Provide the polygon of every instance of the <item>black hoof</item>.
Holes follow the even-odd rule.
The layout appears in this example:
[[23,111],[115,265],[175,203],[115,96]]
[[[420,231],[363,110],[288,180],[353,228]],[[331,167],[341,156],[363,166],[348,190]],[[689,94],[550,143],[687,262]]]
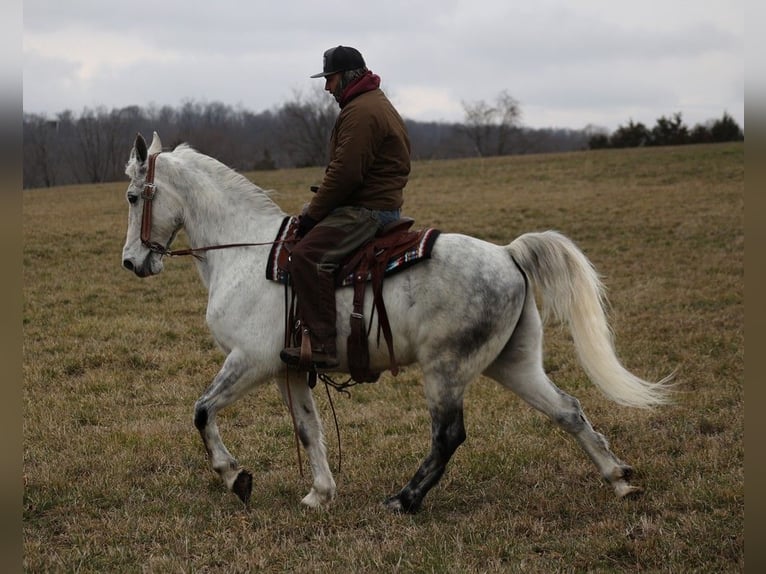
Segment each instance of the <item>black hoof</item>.
[[418,512],[420,508],[420,504],[415,504],[402,499],[401,495],[396,495],[386,499],[384,502],[384,506],[391,511],[398,513],[403,513],[414,514]]
[[634,471],[634,470],[631,466],[627,465],[622,465],[621,467],[622,473],[622,477],[625,481],[629,480],[633,477]]
[[243,469],[239,473],[232,487],[232,492],[236,494],[242,502],[246,505],[249,503],[252,491],[252,477],[251,473]]

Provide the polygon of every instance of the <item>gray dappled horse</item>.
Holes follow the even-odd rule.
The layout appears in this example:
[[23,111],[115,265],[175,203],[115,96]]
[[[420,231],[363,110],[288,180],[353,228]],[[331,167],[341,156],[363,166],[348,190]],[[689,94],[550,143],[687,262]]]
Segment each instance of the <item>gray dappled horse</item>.
[[[589,260],[570,240],[555,231],[523,234],[504,247],[465,235],[444,233],[438,236],[430,259],[385,280],[384,293],[399,365],[420,364],[431,421],[432,449],[408,484],[385,502],[390,509],[413,512],[419,509],[427,492],[439,481],[451,456],[466,437],[463,419],[463,398],[468,384],[482,373],[511,390],[574,436],[620,498],[640,490],[628,482],[632,470],[612,453],[605,438],[591,427],[576,399],[557,388],[544,373],[542,357],[542,323],[531,287],[537,287],[544,311],[569,324],[578,356],[590,379],[614,402],[633,407],[649,407],[667,402],[667,378],[657,383],[646,382],[627,371],[617,359],[603,306],[602,286]],[[322,428],[310,389],[301,377],[277,377],[285,368],[278,356],[284,342],[284,287],[265,278],[266,257],[286,215],[263,190],[223,164],[184,145],[154,157],[154,186],[145,186],[151,157],[162,149],[156,132],[149,149],[139,133],[127,164],[129,216],[122,264],[141,278],[157,274],[163,270],[163,257],[180,228],[185,228],[191,248],[246,241],[265,245],[209,251],[195,263],[209,293],[206,320],[217,345],[227,354],[223,366],[195,405],[194,420],[208,453],[210,465],[245,504],[251,497],[252,477],[227,450],[218,431],[215,414],[262,383],[276,379],[284,400],[292,409],[298,434],[308,457],[313,479],[311,490],[301,501],[312,508],[333,500],[337,487],[328,465]],[[337,290],[339,372],[347,365],[346,343],[352,300],[352,288]],[[387,349],[370,345],[371,370],[381,372],[390,367]],[[365,316],[370,317],[371,296],[367,295]]]

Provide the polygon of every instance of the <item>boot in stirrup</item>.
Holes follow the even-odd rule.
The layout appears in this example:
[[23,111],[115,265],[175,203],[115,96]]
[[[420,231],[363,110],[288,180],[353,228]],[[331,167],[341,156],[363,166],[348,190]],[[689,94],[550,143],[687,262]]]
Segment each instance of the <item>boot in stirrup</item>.
[[302,342],[300,347],[287,347],[280,352],[280,357],[283,362],[289,365],[297,367],[303,370],[317,369],[326,370],[334,368],[339,366],[339,362],[334,351],[330,345],[312,345],[309,330],[305,328],[302,334]]

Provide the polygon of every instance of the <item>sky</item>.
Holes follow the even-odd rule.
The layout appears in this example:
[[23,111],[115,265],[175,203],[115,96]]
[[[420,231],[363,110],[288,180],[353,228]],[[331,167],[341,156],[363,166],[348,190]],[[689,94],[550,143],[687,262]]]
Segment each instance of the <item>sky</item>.
[[465,104],[492,103],[504,91],[520,102],[522,125],[535,128],[604,128],[611,131],[631,120],[653,126],[657,118],[680,113],[689,127],[729,114],[744,128],[745,70],[745,0],[379,0],[214,0],[108,1],[100,0],[23,0],[23,111],[51,116],[68,109],[78,115],[85,109],[164,106],[179,107],[185,102],[218,102],[257,113],[275,108],[325,84],[308,76],[322,70],[322,54],[327,48],[341,44],[359,48],[371,70],[382,77],[382,87],[404,118],[420,121],[462,122]]

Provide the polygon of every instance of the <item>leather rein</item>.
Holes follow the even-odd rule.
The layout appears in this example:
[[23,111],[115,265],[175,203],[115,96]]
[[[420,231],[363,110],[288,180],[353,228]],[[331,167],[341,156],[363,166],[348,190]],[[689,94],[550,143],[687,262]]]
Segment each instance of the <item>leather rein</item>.
[[153,252],[166,256],[180,256],[191,255],[198,259],[202,259],[201,253],[214,250],[242,247],[272,245],[276,243],[284,243],[295,242],[295,240],[283,240],[255,243],[234,243],[182,249],[172,250],[166,246],[151,240],[153,200],[157,189],[154,182],[156,159],[161,152],[157,152],[150,155],[148,159],[148,168],[143,191],[141,196],[144,201],[142,212],[140,239],[143,245]]

